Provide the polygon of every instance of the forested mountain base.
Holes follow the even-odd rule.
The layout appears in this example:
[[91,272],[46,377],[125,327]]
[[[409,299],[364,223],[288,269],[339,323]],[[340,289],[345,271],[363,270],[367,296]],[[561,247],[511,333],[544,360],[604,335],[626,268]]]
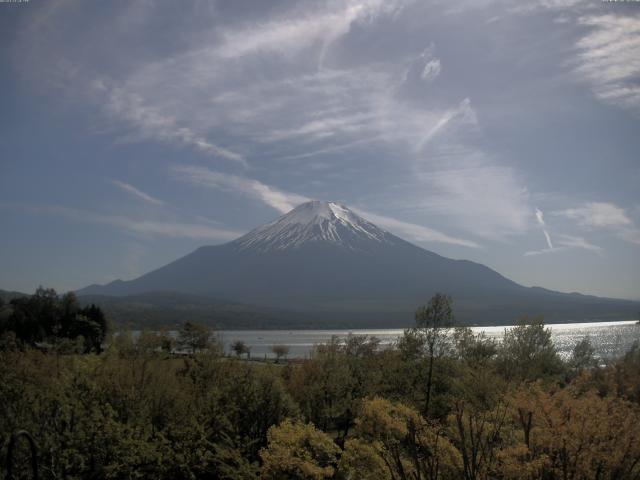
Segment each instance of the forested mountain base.
[[[172,356],[166,337],[148,332],[135,343],[126,334],[112,340],[104,353],[49,354],[18,344],[5,334],[0,355],[0,432],[4,440],[16,429],[27,429],[38,443],[39,478],[284,479],[635,479],[640,473],[640,348],[636,345],[625,356],[608,365],[598,366],[588,341],[582,342],[565,362],[558,357],[548,332],[540,322],[527,322],[511,331],[499,345],[462,327],[452,335],[441,334],[449,312],[434,301],[418,313],[416,328],[407,331],[394,349],[381,350],[375,337],[354,337],[317,346],[309,360],[284,363],[256,362],[223,356],[215,343],[203,342],[202,330],[190,326],[180,339],[192,345],[193,355]],[[18,470],[28,464],[26,444],[21,443],[13,462]]]

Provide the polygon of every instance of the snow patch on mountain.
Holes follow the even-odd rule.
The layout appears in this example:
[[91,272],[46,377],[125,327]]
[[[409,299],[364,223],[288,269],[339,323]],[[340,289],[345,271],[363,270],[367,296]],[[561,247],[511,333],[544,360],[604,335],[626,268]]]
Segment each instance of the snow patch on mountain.
[[250,232],[246,235],[233,242],[241,250],[273,251],[300,247],[311,242],[327,242],[351,250],[367,250],[372,246],[372,242],[394,244],[393,236],[354,213],[345,206],[332,202],[311,201],[298,206],[288,213],[274,221]]

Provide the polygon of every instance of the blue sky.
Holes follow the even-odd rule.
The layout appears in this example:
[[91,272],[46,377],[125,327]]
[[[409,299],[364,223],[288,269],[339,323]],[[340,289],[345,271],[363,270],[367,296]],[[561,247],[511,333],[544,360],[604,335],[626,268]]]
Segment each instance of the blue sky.
[[31,0],[24,3],[0,3],[0,225],[0,288],[33,291],[39,283],[63,291],[121,278],[128,280],[177,258],[202,245],[224,243],[312,198],[342,202],[383,228],[441,255],[478,261],[523,284],[623,298],[640,298],[640,3],[563,0],[497,1],[340,0],[323,2],[259,1],[112,2]]

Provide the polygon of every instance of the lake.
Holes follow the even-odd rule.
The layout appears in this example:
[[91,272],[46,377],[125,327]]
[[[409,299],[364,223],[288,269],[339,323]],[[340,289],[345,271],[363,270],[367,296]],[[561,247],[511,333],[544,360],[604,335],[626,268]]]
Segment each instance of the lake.
[[[274,357],[270,347],[279,344],[290,346],[289,358],[304,358],[309,356],[314,345],[328,342],[333,335],[343,339],[350,335],[373,335],[380,339],[382,346],[391,346],[403,333],[404,329],[345,329],[343,330],[255,330],[221,331],[217,333],[225,348],[225,352],[231,353],[230,346],[233,341],[240,340],[250,347],[252,357]],[[579,341],[588,336],[596,350],[598,357],[606,359],[618,356],[626,352],[635,341],[640,341],[640,327],[635,320],[628,321],[557,324],[545,325],[551,329],[553,341],[563,359],[569,356],[573,348]],[[487,336],[500,341],[507,326],[471,327],[475,333],[484,332]]]

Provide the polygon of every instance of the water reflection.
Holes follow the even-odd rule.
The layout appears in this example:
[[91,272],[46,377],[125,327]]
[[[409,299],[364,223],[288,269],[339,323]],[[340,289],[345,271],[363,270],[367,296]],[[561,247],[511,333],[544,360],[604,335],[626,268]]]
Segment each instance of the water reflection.
[[[281,344],[290,346],[289,358],[303,358],[308,357],[314,345],[327,342],[334,336],[343,339],[350,335],[373,335],[379,338],[383,346],[392,345],[403,333],[403,329],[354,329],[350,330],[266,330],[222,331],[217,333],[225,348],[226,353],[230,353],[230,344],[239,339],[251,347],[251,357],[273,357],[271,346]],[[603,360],[621,355],[629,349],[634,341],[640,341],[640,326],[634,321],[558,324],[546,325],[551,329],[553,341],[563,359],[569,356],[573,348],[579,341],[588,336],[596,350],[596,354]],[[507,327],[471,327],[475,333],[484,332],[487,336],[500,341]]]

